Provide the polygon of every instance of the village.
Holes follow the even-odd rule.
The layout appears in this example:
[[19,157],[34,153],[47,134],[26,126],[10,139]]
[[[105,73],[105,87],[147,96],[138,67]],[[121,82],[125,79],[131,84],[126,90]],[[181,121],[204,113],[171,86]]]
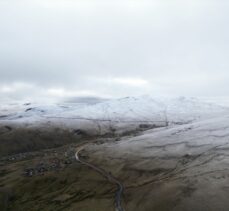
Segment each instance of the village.
[[75,153],[74,149],[75,149],[73,145],[69,145],[71,146],[66,146],[54,149],[46,150],[35,152],[26,152],[4,157],[0,160],[1,166],[3,166],[11,163],[15,163],[23,161],[29,161],[21,174],[22,176],[27,177],[42,176],[50,172],[57,171],[55,172],[60,171],[67,167],[73,163],[76,162],[75,157]]

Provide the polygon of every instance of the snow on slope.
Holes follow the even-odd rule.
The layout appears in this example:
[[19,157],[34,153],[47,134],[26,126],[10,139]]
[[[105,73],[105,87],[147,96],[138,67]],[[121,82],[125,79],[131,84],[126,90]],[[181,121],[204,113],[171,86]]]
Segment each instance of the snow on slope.
[[7,124],[12,123],[19,123],[17,124],[25,123],[29,125],[41,124],[49,122],[51,124],[60,124],[65,127],[85,129],[92,128],[100,131],[104,129],[105,131],[112,127],[116,129],[122,129],[127,130],[129,126],[134,129],[141,124],[148,124],[160,126],[165,126],[167,121],[171,124],[182,124],[191,122],[196,120],[214,117],[215,116],[223,115],[229,112],[228,108],[209,103],[205,103],[193,98],[170,98],[158,99],[147,96],[140,97],[129,97],[105,101],[94,104],[90,104],[84,103],[39,105],[40,104],[20,104],[17,109],[15,106],[7,107],[0,106],[0,123],[7,121]]
[[184,98],[162,99],[155,99],[147,96],[136,98],[130,97],[108,101],[91,106],[80,107],[76,109],[68,110],[64,111],[60,116],[65,117],[69,117],[95,119],[103,120],[124,121],[150,121],[155,122],[159,121],[179,122],[183,123],[195,120],[204,117],[204,118],[213,116],[221,113],[228,112],[229,110],[228,108],[209,103],[205,103],[193,98]]
[[[161,202],[167,206],[164,210],[184,211],[197,210],[229,210],[228,195],[229,163],[229,114],[223,116],[199,121],[189,124],[158,129],[145,132],[141,135],[127,139],[126,138],[115,143],[106,143],[101,146],[89,146],[86,149],[95,163],[101,163],[105,166],[112,166],[111,171],[116,166],[117,171],[115,172],[118,178],[123,178],[124,184],[135,184],[132,186],[137,188],[138,192],[135,199],[137,205],[144,199],[141,196],[147,197],[149,194],[151,197],[146,198],[144,202],[154,199],[154,203],[151,203],[147,210],[158,210],[158,203],[161,207]],[[171,201],[179,201],[175,207],[171,206]],[[186,190],[194,190],[190,192],[184,191],[184,186]],[[109,159],[103,159],[109,155]],[[154,208],[151,204],[156,204]],[[161,197],[154,197],[159,195]]]
[[215,103],[206,103],[199,100],[195,98],[190,98],[180,97],[178,98],[170,99],[166,99],[164,100],[164,104],[166,107],[168,117],[169,121],[179,123],[188,122],[192,122],[192,121],[204,118],[208,118],[220,115],[221,114],[227,113],[229,110],[229,108],[214,104]]
[[[139,155],[142,147],[142,153],[146,156],[146,147],[154,146],[156,151],[158,147],[164,148],[159,152],[169,156],[172,153],[176,154],[178,153],[183,155],[189,153],[198,153],[198,150],[196,148],[193,152],[188,150],[192,149],[192,150],[196,147],[204,147],[208,148],[214,146],[218,146],[225,145],[229,148],[229,113],[227,115],[204,120],[191,123],[183,125],[175,126],[171,126],[167,128],[162,128],[155,130],[148,130],[142,135],[120,142],[120,149],[116,147],[118,152],[121,148],[124,152],[126,148],[130,149],[130,146],[133,150],[133,154],[136,149]],[[149,153],[156,154],[151,150],[149,150]],[[167,149],[162,147],[168,145]]]
[[152,99],[146,98],[132,98],[129,97],[125,98],[112,100],[94,105],[80,108],[75,110],[74,113],[71,111],[67,111],[62,114],[65,116],[70,116],[87,118],[92,119],[106,120],[121,121],[161,121],[165,119],[164,114],[164,109],[162,104]]

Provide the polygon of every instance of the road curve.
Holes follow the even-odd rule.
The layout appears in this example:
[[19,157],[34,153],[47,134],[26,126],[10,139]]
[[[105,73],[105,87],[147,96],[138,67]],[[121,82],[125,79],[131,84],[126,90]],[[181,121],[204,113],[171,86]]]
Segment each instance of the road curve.
[[75,157],[77,161],[84,165],[85,165],[94,170],[100,174],[112,183],[116,184],[117,188],[115,195],[115,211],[124,211],[124,208],[123,208],[121,203],[123,191],[124,191],[124,188],[121,182],[119,181],[109,173],[107,172],[103,169],[85,161],[81,160],[79,156],[79,152],[85,148],[82,146],[78,148],[75,154]]

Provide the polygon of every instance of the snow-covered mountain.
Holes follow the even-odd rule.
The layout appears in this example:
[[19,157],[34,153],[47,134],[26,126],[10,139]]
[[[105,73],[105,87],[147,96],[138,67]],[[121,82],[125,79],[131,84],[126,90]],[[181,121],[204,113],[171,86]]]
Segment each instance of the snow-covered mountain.
[[214,121],[215,118],[225,117],[229,115],[229,108],[213,104],[205,103],[193,98],[175,98],[171,99],[165,98],[152,98],[147,95],[142,97],[130,97],[119,99],[108,100],[96,103],[89,103],[85,102],[75,103],[47,104],[43,105],[36,103],[20,103],[0,104],[0,155],[14,154],[16,153],[55,147],[84,140],[84,139],[93,138],[103,135],[115,137],[113,135],[120,136],[131,135],[151,129],[168,126],[167,129],[180,127],[181,124],[189,125],[186,123],[196,123],[207,120]]
[[157,99],[146,96],[137,98],[133,97],[129,97],[120,99],[112,100],[91,106],[78,107],[77,109],[68,111],[69,110],[64,111],[61,115],[64,117],[81,117],[91,119],[109,120],[116,121],[156,121],[183,122],[192,121],[202,117],[206,117],[219,114],[229,110],[228,108],[209,103],[205,103],[193,98],[184,98],[184,97],[168,99],[168,98],[161,99]]
[[95,130],[104,133],[112,127],[113,129],[122,131],[136,129],[139,125],[164,126],[168,123],[171,124],[182,124],[192,122],[196,120],[209,118],[229,113],[229,108],[220,106],[215,104],[202,102],[198,99],[181,97],[177,98],[153,98],[149,96],[144,96],[140,97],[129,97],[98,102],[93,104],[85,102],[42,105],[35,103],[30,103],[5,105],[1,105],[0,110],[0,124],[8,124],[21,125],[25,124],[30,127],[35,126],[42,126],[42,124],[57,125],[68,128],[77,128],[85,130]]

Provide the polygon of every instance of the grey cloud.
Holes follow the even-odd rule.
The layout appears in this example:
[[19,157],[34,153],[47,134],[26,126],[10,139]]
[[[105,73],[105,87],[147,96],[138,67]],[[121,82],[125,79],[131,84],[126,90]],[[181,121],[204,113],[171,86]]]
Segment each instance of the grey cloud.
[[[142,1],[138,0],[132,1],[87,1],[55,0],[37,1],[8,1],[2,0],[0,4],[0,85],[13,86],[14,83],[23,83],[32,84],[37,95],[44,95],[44,92],[39,90],[60,89],[68,90],[69,93],[96,93],[97,95],[118,96],[141,94],[190,95],[196,96],[201,95],[227,95],[229,75],[228,69],[229,65],[228,57],[229,53],[229,34],[228,25],[229,17],[228,13],[229,3],[223,0],[199,1],[170,1],[166,0]],[[127,84],[107,83],[103,82],[111,78],[136,79],[142,79],[148,82],[149,86],[134,87]],[[20,98],[32,95],[29,91],[19,91],[10,96]],[[3,92],[1,96],[8,94]]]

